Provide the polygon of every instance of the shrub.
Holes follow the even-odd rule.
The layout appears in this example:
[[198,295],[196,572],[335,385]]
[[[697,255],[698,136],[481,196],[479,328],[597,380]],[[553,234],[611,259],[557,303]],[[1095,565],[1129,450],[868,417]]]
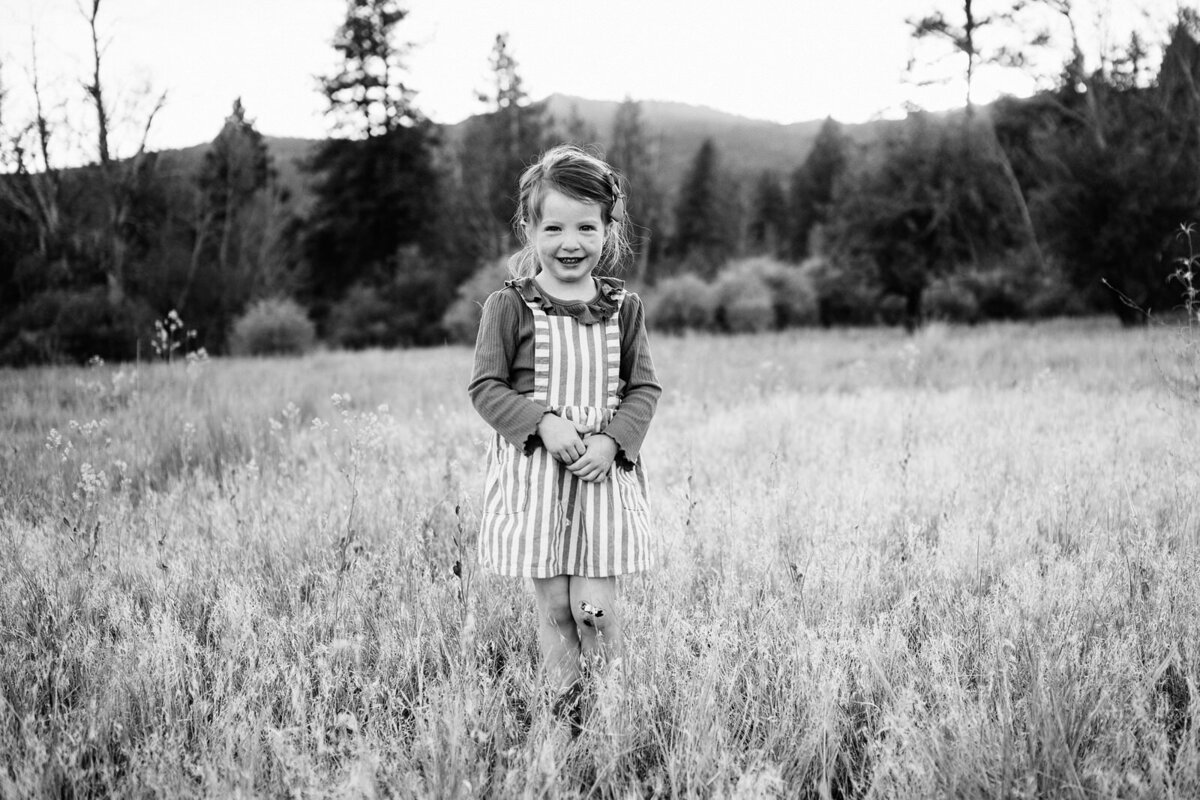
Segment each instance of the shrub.
[[442,318],[442,325],[450,341],[469,344],[475,341],[481,316],[483,304],[491,293],[501,288],[509,275],[507,268],[507,258],[501,258],[483,264],[456,291],[457,297],[447,309]]
[[811,276],[798,267],[767,257],[756,257],[732,263],[722,272],[740,276],[744,279],[756,278],[766,285],[771,295],[773,311],[773,325],[778,328],[814,324],[820,320],[817,295]]
[[1029,295],[1028,283],[1020,273],[1003,267],[994,267],[965,273],[961,279],[966,287],[974,294],[981,316],[986,319],[1019,319],[1024,316],[1026,299]]
[[323,315],[324,335],[334,345],[349,349],[441,344],[445,341],[441,323],[443,313],[451,301],[454,283],[461,274],[458,269],[427,254],[416,245],[406,245],[399,248],[393,256],[370,269],[370,277],[353,285]]
[[703,330],[713,327],[716,314],[716,296],[713,288],[695,274],[683,274],[663,279],[645,294],[647,323],[656,329],[676,333],[685,330]]
[[1081,294],[1065,283],[1055,282],[1045,282],[1034,289],[1025,305],[1025,312],[1028,317],[1034,319],[1045,319],[1059,317],[1081,316],[1089,312],[1087,304]]
[[55,326],[62,304],[62,292],[46,292],[37,295],[13,310],[11,314],[0,318],[0,366],[20,367],[51,363],[63,360],[59,353]]
[[47,364],[62,360],[55,347],[52,334],[47,330],[33,330],[19,328],[0,339],[0,367],[23,367]]
[[382,347],[394,344],[396,337],[393,328],[398,317],[397,311],[380,290],[374,287],[358,284],[349,289],[344,297],[330,309],[327,325],[327,335],[330,342],[339,347],[350,349],[363,349],[371,347]]
[[820,323],[824,325],[847,324],[869,324],[878,321],[878,307],[880,303],[880,293],[878,287],[878,270],[874,263],[867,260],[850,263],[835,261],[823,256],[814,256],[801,263],[800,270],[810,281],[816,292]]
[[304,309],[291,298],[269,298],[256,301],[234,324],[230,339],[231,351],[238,355],[256,355],[301,354],[311,349],[315,339],[315,330]]
[[1073,288],[1063,275],[1062,270],[1052,262],[1049,269],[1033,281],[1025,305],[1025,312],[1028,317],[1035,319],[1043,319],[1055,317],[1080,316],[1088,313],[1088,306],[1082,293]]
[[713,280],[718,273],[723,263],[722,257],[706,248],[702,248],[698,250],[693,250],[681,259],[664,265],[664,272],[671,275],[694,275],[707,282]]
[[84,290],[58,290],[39,294],[16,310],[0,324],[0,364],[14,366],[61,362],[83,363],[93,356],[99,356],[107,361],[131,360],[136,356],[139,335],[150,327],[154,314],[144,302],[127,297],[114,303],[110,300],[108,290],[99,286]]
[[773,294],[777,324],[781,327],[788,327],[814,325],[819,322],[819,307],[817,294],[811,278],[795,266],[781,265],[782,269],[773,275],[767,277],[767,283]]
[[965,323],[973,323],[979,320],[980,313],[980,305],[974,294],[958,277],[935,279],[924,291],[921,298],[922,314],[925,319]]
[[723,329],[733,333],[744,333],[761,332],[773,328],[775,320],[774,299],[766,282],[754,270],[725,270],[719,277],[715,285],[717,301],[717,320]]
[[61,353],[76,363],[83,363],[95,355],[111,361],[134,359],[137,354],[137,342],[152,325],[155,314],[144,301],[128,296],[114,302],[110,299],[107,287],[97,287],[84,292],[69,292],[65,294],[56,324]]
[[904,325],[911,330],[915,326],[916,322],[908,312],[908,303],[906,298],[902,295],[894,293],[881,294],[876,303],[876,321],[880,322],[885,325]]

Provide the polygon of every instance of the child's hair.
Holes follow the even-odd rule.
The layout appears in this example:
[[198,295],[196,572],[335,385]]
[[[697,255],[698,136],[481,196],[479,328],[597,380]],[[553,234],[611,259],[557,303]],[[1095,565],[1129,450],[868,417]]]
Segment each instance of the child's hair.
[[538,224],[547,192],[552,189],[579,201],[600,204],[605,228],[605,238],[597,268],[611,273],[633,253],[626,230],[628,226],[622,177],[603,160],[574,145],[559,145],[544,153],[540,159],[525,170],[520,179],[518,205],[513,221],[514,228],[523,245],[522,249],[509,259],[509,272],[517,278],[534,276],[538,269],[538,258],[527,230],[527,222],[531,228]]

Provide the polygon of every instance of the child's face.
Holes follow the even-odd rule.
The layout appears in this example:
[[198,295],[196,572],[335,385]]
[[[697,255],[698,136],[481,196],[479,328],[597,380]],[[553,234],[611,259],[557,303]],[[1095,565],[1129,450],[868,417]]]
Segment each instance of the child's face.
[[526,230],[537,254],[547,291],[553,293],[555,288],[566,288],[590,279],[592,272],[599,262],[605,237],[602,209],[599,203],[576,200],[551,188],[543,199],[540,220]]

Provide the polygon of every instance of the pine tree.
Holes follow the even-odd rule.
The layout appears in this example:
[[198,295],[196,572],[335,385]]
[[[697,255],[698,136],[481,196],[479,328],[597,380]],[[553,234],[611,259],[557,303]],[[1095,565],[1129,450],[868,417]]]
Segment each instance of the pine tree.
[[572,104],[568,117],[562,126],[562,130],[559,138],[563,141],[582,147],[588,147],[597,143],[599,137],[594,127],[581,115],[577,104]]
[[[402,273],[425,260],[400,257],[401,249],[419,247],[428,255],[437,247],[433,235],[439,190],[433,156],[434,136],[432,127],[416,107],[404,81],[403,58],[409,46],[396,43],[396,27],[408,14],[395,0],[348,0],[346,17],[333,42],[343,61],[335,73],[321,81],[341,138],[328,139],[319,146],[307,168],[314,174],[315,204],[308,218],[304,249],[310,272],[310,289],[318,318],[355,283],[385,285],[397,280],[417,280]],[[430,298],[411,297],[412,303],[430,303]]]
[[341,57],[341,66],[334,74],[320,79],[321,88],[329,103],[329,112],[337,118],[337,130],[349,133],[351,138],[382,136],[398,128],[411,126],[420,119],[412,104],[413,94],[403,82],[405,47],[394,43],[395,28],[410,13],[395,0],[348,0],[346,17],[334,36],[333,46]]
[[489,112],[470,119],[458,155],[466,204],[465,215],[472,222],[471,235],[481,258],[494,258],[515,249],[511,226],[519,177],[527,164],[533,162],[550,143],[551,122],[543,104],[531,102],[524,88],[517,61],[510,49],[506,32],[496,36],[489,61],[493,82],[490,92],[479,93],[479,100],[488,106]]
[[608,161],[617,169],[634,185],[640,185],[648,176],[650,158],[641,113],[641,104],[627,96],[618,107],[614,115],[610,146],[607,153]]
[[755,253],[776,256],[784,256],[786,234],[789,220],[789,212],[787,199],[776,174],[768,170],[761,173],[755,185],[751,205],[751,214],[748,235],[748,245]]
[[729,214],[731,202],[724,179],[719,170],[717,151],[712,139],[705,139],[699,148],[681,184],[675,208],[675,223],[672,240],[672,255],[680,261],[682,270],[699,274],[702,278],[712,278],[735,249]]
[[626,178],[630,194],[630,216],[634,226],[630,233],[634,241],[636,256],[631,278],[653,282],[656,276],[652,272],[653,266],[662,259],[664,246],[663,231],[665,226],[664,201],[662,190],[658,183],[654,168],[656,157],[650,145],[649,137],[642,120],[641,103],[626,96],[615,112],[607,156],[608,162]]
[[1168,118],[1175,122],[1176,135],[1181,137],[1181,155],[1190,156],[1194,162],[1200,155],[1200,146],[1196,143],[1200,135],[1200,11],[1182,8],[1176,23],[1171,29],[1168,43],[1163,53],[1162,65],[1156,83],[1162,107],[1166,109]]
[[830,117],[824,121],[811,150],[803,163],[792,175],[789,194],[790,220],[788,227],[786,251],[792,260],[800,261],[810,255],[810,238],[814,228],[827,222],[836,184],[846,167],[849,145],[840,123]]
[[192,225],[192,244],[186,272],[174,294],[172,305],[202,332],[205,347],[218,352],[235,316],[251,301],[274,294],[286,294],[295,289],[288,259],[287,230],[292,218],[287,193],[278,186],[268,147],[238,99],[207,152],[195,183],[196,207]]
[[217,260],[224,266],[230,262],[233,232],[238,214],[268,182],[274,173],[264,139],[247,118],[240,97],[234,103],[232,111],[205,157],[198,182],[206,215],[220,232]]

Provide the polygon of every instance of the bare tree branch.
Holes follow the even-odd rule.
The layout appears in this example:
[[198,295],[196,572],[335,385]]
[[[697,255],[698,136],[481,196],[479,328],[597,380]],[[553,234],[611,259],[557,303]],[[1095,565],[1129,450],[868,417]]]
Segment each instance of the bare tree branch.
[[96,110],[98,131],[97,129],[98,155],[101,165],[108,165],[111,160],[109,145],[109,133],[110,123],[108,111],[104,101],[101,74],[101,61],[104,49],[100,45],[97,23],[102,0],[91,0],[91,12],[80,8],[89,26],[92,45],[92,64],[93,68],[92,83],[84,85],[85,90],[91,98]]
[[168,93],[164,90],[158,97],[145,122],[137,151],[138,156],[144,154],[147,142],[152,126],[154,119],[166,103]]
[[38,64],[36,32],[31,27],[31,79],[32,89],[35,101],[35,122],[43,163],[44,171],[57,177],[57,173],[53,166],[50,151],[52,132],[44,110]]

